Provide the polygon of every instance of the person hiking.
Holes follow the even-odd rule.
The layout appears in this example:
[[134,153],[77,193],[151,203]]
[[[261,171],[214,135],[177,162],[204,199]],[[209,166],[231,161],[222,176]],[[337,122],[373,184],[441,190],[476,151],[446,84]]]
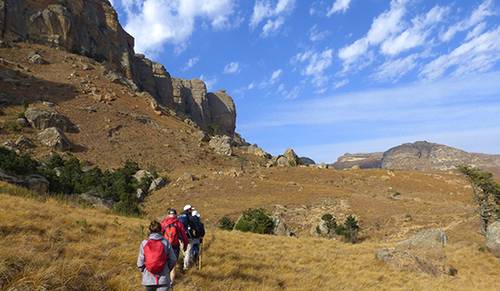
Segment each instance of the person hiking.
[[188,245],[186,250],[184,254],[183,270],[186,271],[191,263],[192,259],[192,251],[193,245],[199,241],[196,237],[195,228],[192,216],[192,206],[188,204],[183,208],[183,212],[178,216],[179,221],[183,224],[187,234],[188,240]]
[[145,287],[146,291],[167,291],[171,288],[169,272],[174,268],[177,259],[169,242],[163,237],[161,224],[157,221],[152,221],[149,227],[150,233],[148,239],[142,241],[140,245],[139,253],[137,261],[137,266],[142,274],[142,285]]
[[[186,251],[188,244],[188,240],[186,232],[183,225],[177,218],[177,211],[174,209],[169,209],[167,216],[163,219],[161,223],[162,227],[162,232],[165,238],[169,241],[176,256],[178,260],[179,258],[181,245],[180,243],[182,242],[184,252]],[[175,282],[176,272],[175,273],[175,266],[170,273],[171,286],[173,286]]]
[[203,242],[203,238],[205,235],[205,230],[204,225],[201,220],[201,216],[199,212],[196,210],[192,210],[192,215],[193,225],[196,231],[195,232],[195,238],[198,239],[194,241],[192,251],[192,257],[195,262],[198,258],[199,260],[200,250],[200,246]]

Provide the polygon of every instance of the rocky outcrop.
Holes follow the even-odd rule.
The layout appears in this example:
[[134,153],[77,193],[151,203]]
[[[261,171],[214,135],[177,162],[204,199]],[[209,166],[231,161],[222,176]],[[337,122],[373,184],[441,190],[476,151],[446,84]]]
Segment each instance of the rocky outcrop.
[[[158,104],[156,112],[161,112],[159,106],[168,106],[194,121],[198,126],[212,134],[226,135],[232,138],[235,134],[236,111],[233,99],[224,91],[208,93],[205,83],[200,80],[187,80],[172,78],[163,66],[146,58],[142,55],[134,53],[134,39],[124,31],[118,20],[117,13],[107,0],[46,0],[42,1],[24,0],[0,0],[0,17],[1,39],[4,42],[27,41],[60,48],[71,52],[90,57],[100,62],[106,62],[109,69],[107,75],[112,82],[123,84],[134,90],[144,91],[150,94]],[[29,59],[38,64],[44,62],[41,55],[34,53]]]
[[287,149],[282,155],[275,157],[274,157],[265,165],[268,167],[295,167],[299,165],[301,165],[301,161],[294,151],[293,149]]
[[332,165],[336,169],[344,169],[357,168],[364,169],[377,168],[381,168],[382,160],[383,153],[371,153],[363,154],[365,153],[357,154],[351,154],[347,153],[337,159],[337,161]]
[[388,169],[419,170],[441,170],[439,171],[453,170],[458,166],[464,164],[481,168],[500,167],[500,156],[486,155],[469,153],[462,150],[444,145],[432,143],[424,141],[419,141],[414,143],[408,143],[392,148],[384,153],[381,167]]
[[419,141],[412,143],[407,143],[394,147],[383,153],[351,154],[346,154],[338,158],[337,162],[332,165],[337,169],[359,168],[363,169],[372,168],[379,168],[405,170],[412,170],[429,171],[433,170],[440,171],[446,171],[455,169],[458,165],[468,165],[499,172],[500,166],[500,155],[489,155],[485,154],[471,153],[455,148],[444,145],[423,141]]
[[419,232],[408,239],[399,243],[394,248],[385,248],[381,249],[376,252],[376,258],[384,262],[392,267],[400,270],[420,272],[426,273],[430,275],[437,276],[442,274],[455,275],[457,270],[448,265],[446,255],[444,251],[444,247],[447,243],[447,237],[443,230],[437,229],[427,229]]
[[71,144],[63,132],[61,132],[58,128],[54,127],[50,127],[42,131],[38,134],[38,140],[44,145],[55,149],[61,151],[66,151],[71,149]]
[[48,193],[49,187],[49,181],[42,176],[38,175],[30,175],[23,177],[18,176],[10,175],[6,173],[0,169],[0,181],[6,182],[12,184],[20,186],[25,187],[39,194],[44,194]]
[[299,160],[300,160],[300,164],[308,166],[311,166],[316,165],[316,162],[310,158],[306,157],[300,157]]
[[59,113],[55,109],[48,107],[44,107],[40,105],[32,105],[28,107],[24,114],[25,117],[32,127],[40,130],[44,130],[51,127],[55,127],[65,132],[73,132],[77,130],[75,125],[65,116]]
[[218,154],[226,156],[231,156],[233,152],[232,150],[231,143],[231,139],[227,136],[215,136],[209,141],[209,146]]
[[498,258],[500,258],[500,221],[497,221],[488,226],[488,227],[486,235],[486,246],[490,252]]

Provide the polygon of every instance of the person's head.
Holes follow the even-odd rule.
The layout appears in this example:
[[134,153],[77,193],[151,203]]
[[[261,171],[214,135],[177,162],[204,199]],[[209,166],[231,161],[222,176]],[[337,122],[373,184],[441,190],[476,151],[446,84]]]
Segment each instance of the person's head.
[[154,220],[150,223],[149,228],[149,230],[150,234],[155,233],[160,233],[162,232],[162,228],[160,223],[158,221]]
[[177,214],[177,213],[176,209],[172,208],[168,210],[168,216],[176,216]]
[[201,215],[200,214],[197,210],[193,210],[192,212],[192,216],[196,216],[196,217],[200,218]]
[[192,210],[192,206],[188,204],[189,205],[185,205],[183,209],[183,210],[187,212],[191,212]]

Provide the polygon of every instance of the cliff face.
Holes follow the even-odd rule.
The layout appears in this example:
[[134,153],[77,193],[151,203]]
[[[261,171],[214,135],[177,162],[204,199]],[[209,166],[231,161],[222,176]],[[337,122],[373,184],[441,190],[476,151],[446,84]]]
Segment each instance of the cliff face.
[[455,169],[457,166],[465,164],[486,169],[497,173],[500,168],[500,156],[483,154],[471,153],[455,148],[444,145],[422,141],[418,141],[413,143],[406,143],[392,148],[382,153],[354,154],[346,154],[339,158],[333,165],[336,169],[359,168],[381,168],[390,169],[427,171],[432,170],[445,171]]
[[236,111],[232,98],[224,92],[208,93],[205,84],[200,80],[185,80],[172,78],[163,66],[148,59],[141,55],[136,55],[134,51],[134,40],[120,25],[116,12],[107,0],[0,0],[0,24],[2,40],[9,42],[32,42],[49,46],[61,48],[74,53],[87,56],[107,64],[110,69],[117,72],[134,83],[139,91],[145,91],[152,95],[160,105],[171,107],[175,110],[183,113],[194,121],[203,129],[215,128],[220,129],[220,133],[234,136],[235,130]]

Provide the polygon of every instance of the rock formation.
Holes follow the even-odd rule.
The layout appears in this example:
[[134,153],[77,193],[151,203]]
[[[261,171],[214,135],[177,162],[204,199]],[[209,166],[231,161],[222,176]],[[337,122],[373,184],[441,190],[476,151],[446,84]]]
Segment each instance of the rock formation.
[[185,80],[172,78],[163,66],[148,59],[143,55],[134,53],[134,39],[123,29],[118,20],[117,13],[107,0],[47,0],[43,1],[23,0],[0,0],[0,24],[2,41],[13,42],[21,42],[26,41],[64,49],[71,52],[90,57],[100,62],[105,62],[110,70],[109,74],[114,81],[128,86],[135,90],[144,91],[150,94],[156,100],[158,105],[171,107],[191,119],[203,129],[215,134],[223,134],[232,138],[235,134],[236,110],[232,98],[223,91],[212,93],[207,92],[205,83],[200,80]]
[[500,169],[500,155],[491,155],[471,153],[458,149],[444,145],[422,141],[418,141],[413,143],[407,143],[394,147],[383,153],[353,154],[346,154],[338,158],[337,162],[332,165],[337,169],[358,168],[383,168],[388,169],[411,170],[430,171],[428,170],[446,171],[455,169],[459,165],[468,165],[482,168],[489,170]]
[[497,221],[488,226],[488,227],[486,235],[486,245],[492,254],[499,258],[500,258],[500,221]]

